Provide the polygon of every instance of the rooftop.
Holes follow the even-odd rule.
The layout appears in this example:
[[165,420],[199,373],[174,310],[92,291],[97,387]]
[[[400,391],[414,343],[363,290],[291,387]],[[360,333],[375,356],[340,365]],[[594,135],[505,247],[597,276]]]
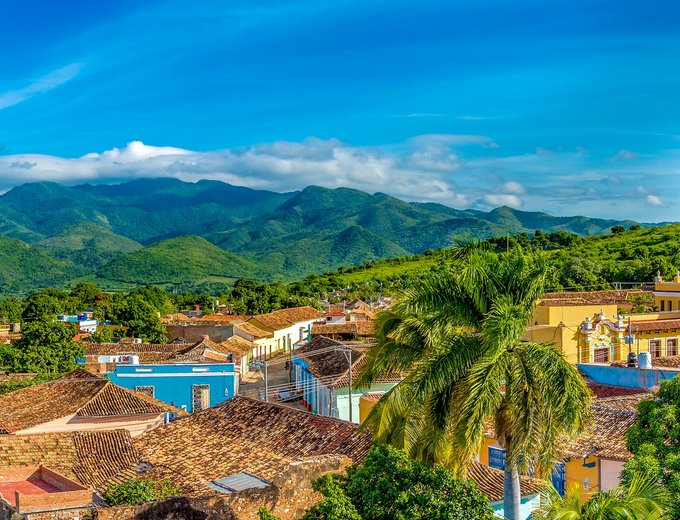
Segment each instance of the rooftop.
[[[490,467],[475,461],[474,460],[468,470],[468,477],[475,481],[480,491],[486,495],[490,502],[498,502],[503,500],[504,478],[504,472]],[[520,479],[520,490],[521,496],[536,494],[541,492],[546,486],[545,482],[537,479],[522,476]]]
[[123,430],[59,433],[31,435],[0,435],[0,468],[4,469],[43,465],[57,471],[61,474],[86,486],[97,488],[107,483],[121,471],[138,462],[138,454],[132,443],[132,439],[128,431]]
[[235,326],[235,329],[239,329],[253,337],[255,340],[259,339],[272,337],[274,333],[263,330],[252,323],[246,322],[244,323],[240,323]]
[[285,406],[238,396],[228,401],[139,436],[134,441],[142,460],[152,466],[146,474],[153,478],[169,477],[183,487],[183,491],[190,494],[204,492],[210,489],[209,482],[240,473],[245,473],[269,483],[292,462],[325,455],[338,455],[347,457],[356,462],[361,461],[371,446],[371,434],[358,430],[358,425],[335,419],[312,414]]
[[165,412],[184,413],[172,406],[141,393],[119,387],[107,380],[82,369],[78,369],[58,379],[31,386],[11,392],[0,397],[0,433],[12,433],[34,427],[44,423],[72,415],[82,418],[87,417],[96,418],[103,417],[130,416],[146,414],[160,414]]
[[277,310],[270,313],[258,315],[250,319],[249,322],[254,321],[263,325],[268,328],[275,330],[284,329],[301,322],[312,321],[323,317],[323,313],[309,306],[299,307]]
[[619,290],[578,292],[563,292],[545,293],[540,300],[539,305],[549,306],[580,305],[608,305],[612,304],[621,305],[631,305],[630,296],[647,294],[651,297],[652,291],[637,289],[621,289]]

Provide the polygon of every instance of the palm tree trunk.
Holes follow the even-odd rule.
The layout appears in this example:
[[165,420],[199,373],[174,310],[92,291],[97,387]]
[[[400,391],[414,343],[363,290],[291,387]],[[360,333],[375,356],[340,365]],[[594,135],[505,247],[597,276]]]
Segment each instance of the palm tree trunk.
[[519,474],[516,468],[511,468],[506,465],[504,473],[504,512],[506,520],[522,520],[520,513],[520,489]]

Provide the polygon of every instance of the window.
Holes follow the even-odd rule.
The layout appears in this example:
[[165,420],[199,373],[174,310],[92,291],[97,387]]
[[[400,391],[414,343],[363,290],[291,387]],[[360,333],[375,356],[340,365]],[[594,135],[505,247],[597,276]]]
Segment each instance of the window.
[[192,385],[192,411],[195,412],[206,409],[210,407],[210,386],[207,384],[200,384],[196,385]]
[[488,452],[489,466],[496,469],[503,470],[505,469],[505,460],[506,454],[504,449],[500,448],[489,447]]
[[560,495],[564,496],[566,488],[566,480],[565,467],[564,463],[559,463],[555,464],[553,468],[551,477],[553,485]]
[[661,356],[661,340],[657,339],[653,340],[649,339],[649,352],[652,358],[657,358]]
[[594,362],[597,363],[605,363],[609,362],[609,348],[599,348],[594,350]]
[[135,390],[139,392],[147,395],[151,397],[155,397],[155,387],[153,386],[137,386],[136,385]]
[[678,341],[677,337],[672,339],[667,339],[667,349],[666,347],[667,352],[666,356],[674,356],[678,355]]
[[674,301],[670,300],[668,302],[668,310],[671,311],[673,310],[673,302]]
[[660,300],[660,311],[665,311],[665,302],[664,300]]

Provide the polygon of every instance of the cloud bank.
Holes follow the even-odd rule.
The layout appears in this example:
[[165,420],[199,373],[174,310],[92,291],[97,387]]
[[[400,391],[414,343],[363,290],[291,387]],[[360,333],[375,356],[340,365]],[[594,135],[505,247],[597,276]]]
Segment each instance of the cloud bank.
[[662,210],[674,202],[675,192],[664,193],[661,188],[680,173],[678,154],[658,158],[642,157],[631,152],[621,161],[604,158],[598,164],[584,149],[568,152],[537,148],[535,152],[522,155],[503,155],[498,144],[488,137],[477,135],[430,134],[416,136],[403,143],[386,147],[355,147],[335,139],[309,138],[301,142],[280,141],[246,147],[203,152],[168,146],[153,146],[135,140],[122,147],[72,158],[33,154],[0,156],[0,188],[7,189],[15,185],[35,181],[51,181],[71,184],[112,182],[137,178],[171,177],[193,182],[203,179],[213,179],[253,188],[281,191],[297,190],[309,185],[331,187],[350,187],[373,193],[382,192],[410,201],[436,202],[459,208],[490,209],[501,205],[565,215],[577,214],[648,221],[678,219],[670,215],[663,216]]

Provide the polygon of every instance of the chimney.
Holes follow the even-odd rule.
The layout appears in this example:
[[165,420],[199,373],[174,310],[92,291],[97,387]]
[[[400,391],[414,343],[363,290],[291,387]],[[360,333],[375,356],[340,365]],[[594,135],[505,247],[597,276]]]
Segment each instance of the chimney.
[[194,305],[194,311],[198,311],[197,312],[201,310],[201,309],[200,305]]

